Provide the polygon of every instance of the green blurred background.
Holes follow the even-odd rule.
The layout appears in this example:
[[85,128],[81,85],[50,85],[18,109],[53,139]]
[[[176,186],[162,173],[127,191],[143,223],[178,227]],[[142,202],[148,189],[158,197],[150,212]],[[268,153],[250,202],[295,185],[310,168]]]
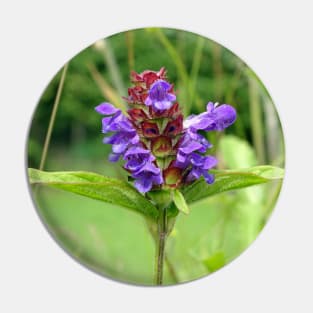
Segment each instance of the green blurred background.
[[[273,103],[267,91],[251,69],[233,53],[213,41],[189,32],[172,29],[151,28],[134,30],[118,34],[91,45],[69,61],[44,169],[49,171],[76,170],[90,171],[126,180],[126,174],[121,168],[121,163],[113,164],[106,161],[111,146],[102,144],[101,118],[93,108],[105,100],[121,108],[126,109],[122,96],[127,96],[127,89],[130,85],[129,76],[131,70],[142,71],[146,69],[159,70],[163,65],[168,71],[168,80],[175,84],[178,100],[186,116],[204,111],[208,101],[231,104],[236,108],[238,115],[237,122],[223,133],[210,133],[207,138],[215,145],[209,152],[218,156],[220,168],[242,168],[265,164],[284,167],[284,142],[280,123]],[[153,284],[154,256],[154,244],[142,217],[117,206],[106,204],[80,196],[47,187],[39,187],[33,194],[34,201],[41,216],[49,230],[66,251],[88,267],[108,277],[126,282],[148,285]],[[217,195],[192,205],[190,216],[180,215],[174,229],[167,242],[166,251],[165,284],[170,284],[189,281],[211,273],[228,263],[242,252],[256,237],[267,221],[279,194],[281,183],[275,182]],[[28,167],[39,168],[44,143],[61,76],[61,69],[45,89],[34,114],[29,134],[27,157]]]

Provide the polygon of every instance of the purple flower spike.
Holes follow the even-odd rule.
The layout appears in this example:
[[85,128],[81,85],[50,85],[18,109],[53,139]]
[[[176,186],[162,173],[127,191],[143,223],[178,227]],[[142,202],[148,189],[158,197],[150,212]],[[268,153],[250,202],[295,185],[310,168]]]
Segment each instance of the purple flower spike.
[[156,110],[162,111],[171,108],[171,107],[176,99],[176,96],[170,92],[172,85],[167,82],[163,80],[157,80],[157,81],[153,83],[149,91],[148,96],[145,101],[146,106],[151,106]]
[[144,193],[153,190],[176,188],[180,188],[195,181],[201,177],[209,184],[214,183],[214,175],[209,172],[217,164],[217,160],[212,156],[208,155],[208,149],[212,147],[211,143],[204,136],[204,131],[221,131],[233,124],[236,119],[236,110],[228,104],[217,105],[210,101],[207,105],[206,111],[197,115],[192,115],[185,119],[177,101],[172,84],[167,81],[165,67],[158,72],[150,71],[144,71],[140,73],[132,72],[131,77],[133,85],[128,91],[128,96],[126,100],[129,106],[126,116],[121,110],[106,102],[100,104],[95,109],[102,116],[102,133],[107,134],[102,142],[112,145],[112,151],[109,157],[109,161],[116,162],[122,158],[124,162],[123,167],[134,180],[134,185],[139,192]]

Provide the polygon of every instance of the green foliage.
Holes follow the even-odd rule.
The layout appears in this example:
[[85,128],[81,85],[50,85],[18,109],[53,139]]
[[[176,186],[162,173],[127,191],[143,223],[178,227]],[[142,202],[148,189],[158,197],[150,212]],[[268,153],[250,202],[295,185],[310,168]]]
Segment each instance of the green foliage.
[[153,219],[157,217],[158,213],[157,209],[142,195],[132,186],[125,182],[112,178],[105,177],[94,173],[82,172],[46,172],[33,169],[29,169],[30,184],[44,184],[68,191],[94,199],[113,204],[120,205],[128,209],[133,210]]
[[158,206],[167,207],[172,199],[177,209],[184,214],[189,214],[190,210],[187,203],[192,203],[213,195],[223,192],[265,183],[274,180],[278,180],[283,178],[283,170],[272,166],[259,166],[248,169],[236,170],[214,170],[216,178],[214,184],[209,185],[202,179],[200,179],[184,189],[183,194],[177,189],[172,191],[153,191],[148,194],[152,202],[147,199],[128,183],[114,178],[109,178],[95,173],[85,172],[45,172],[30,168],[28,173],[31,184],[42,184],[65,190],[71,192],[108,203],[112,203],[138,212],[155,220],[158,215],[158,209],[151,203],[154,202]]
[[192,203],[202,199],[222,192],[251,186],[268,182],[272,180],[283,179],[283,170],[279,168],[271,166],[258,166],[253,168],[238,170],[229,170],[223,171],[219,170],[211,171],[215,173],[215,182],[211,185],[207,184],[204,179],[200,179],[184,189],[183,193],[188,203]]
[[178,189],[175,189],[173,192],[173,200],[175,204],[179,211],[187,215],[190,213],[190,210],[183,195],[182,194]]

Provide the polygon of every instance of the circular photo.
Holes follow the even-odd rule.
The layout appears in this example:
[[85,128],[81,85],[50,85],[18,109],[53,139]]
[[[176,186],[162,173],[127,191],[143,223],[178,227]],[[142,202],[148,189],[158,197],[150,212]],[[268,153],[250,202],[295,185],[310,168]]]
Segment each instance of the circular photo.
[[40,98],[32,119],[28,136],[26,158],[29,187],[34,204],[42,221],[57,243],[71,256],[87,268],[107,278],[136,285],[149,286],[175,285],[205,277],[222,268],[236,258],[253,242],[269,219],[280,192],[284,174],[284,141],[280,121],[271,97],[257,76],[238,56],[214,41],[187,31],[165,28],[142,28],[119,33],[93,43],[66,63],[48,84]]

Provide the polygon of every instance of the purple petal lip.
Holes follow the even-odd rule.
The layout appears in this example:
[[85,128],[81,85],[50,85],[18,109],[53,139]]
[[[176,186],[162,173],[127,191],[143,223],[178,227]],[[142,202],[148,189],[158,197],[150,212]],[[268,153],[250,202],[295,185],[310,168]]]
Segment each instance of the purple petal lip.
[[98,113],[105,115],[110,115],[115,113],[119,111],[119,109],[115,108],[112,104],[104,102],[97,106],[95,109]]
[[231,106],[227,104],[223,104],[216,107],[211,101],[207,105],[207,111],[198,115],[194,115],[187,118],[184,122],[184,128],[189,129],[194,131],[201,130],[210,131],[212,130],[221,131],[228,127],[234,123],[236,119],[236,110]]
[[136,180],[135,183],[134,183],[137,190],[142,193],[145,193],[151,190],[152,186],[152,181],[150,177],[141,177],[141,178]]
[[154,102],[154,106],[157,110],[161,110],[161,111],[169,109],[172,105],[172,102],[167,100],[163,100],[165,101],[158,101]]
[[185,154],[189,154],[194,151],[201,149],[202,147],[201,143],[194,141],[190,141],[190,143],[180,148],[179,147],[179,151]]
[[132,148],[131,146],[128,150],[124,155],[125,158],[127,158],[131,156],[144,155],[150,155],[151,153],[150,151],[139,146],[133,146]]
[[138,175],[134,175],[136,179],[135,183],[135,187],[136,187],[138,191],[143,193],[147,192],[152,188],[153,184],[159,185],[163,183],[163,179],[161,175],[160,174],[156,175],[150,172],[142,172]]

